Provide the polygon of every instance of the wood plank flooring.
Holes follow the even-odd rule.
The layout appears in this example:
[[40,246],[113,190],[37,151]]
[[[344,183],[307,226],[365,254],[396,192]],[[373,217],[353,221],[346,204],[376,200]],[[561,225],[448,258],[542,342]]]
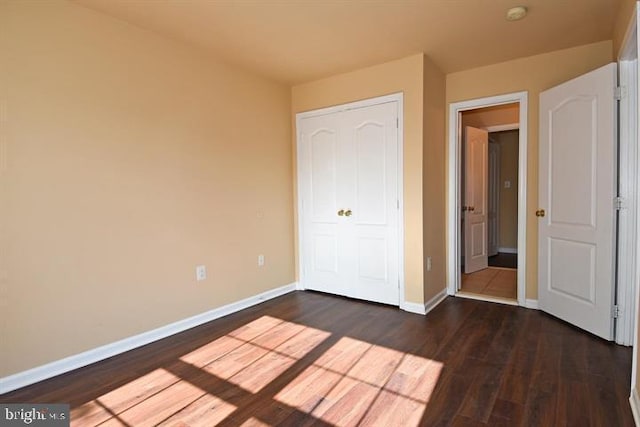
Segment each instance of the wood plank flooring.
[[631,349],[606,342],[542,313],[513,306],[449,297],[425,317],[400,311],[396,308],[310,292],[295,292],[149,345],[75,371],[1,396],[0,402],[70,403],[73,426],[215,426],[418,426],[634,426],[628,400],[630,385]]

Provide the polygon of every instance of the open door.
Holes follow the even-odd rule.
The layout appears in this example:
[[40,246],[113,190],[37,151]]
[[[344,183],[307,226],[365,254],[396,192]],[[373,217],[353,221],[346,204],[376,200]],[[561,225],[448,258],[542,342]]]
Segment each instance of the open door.
[[615,171],[615,90],[617,79],[616,63],[612,63],[540,94],[540,136],[539,207],[537,211],[539,238],[539,269],[538,296],[540,309],[608,340],[613,340],[614,249],[615,231],[614,199],[616,186]]
[[464,273],[469,274],[487,268],[488,264],[488,211],[488,131],[466,126],[464,134],[465,185],[463,206],[464,226]]

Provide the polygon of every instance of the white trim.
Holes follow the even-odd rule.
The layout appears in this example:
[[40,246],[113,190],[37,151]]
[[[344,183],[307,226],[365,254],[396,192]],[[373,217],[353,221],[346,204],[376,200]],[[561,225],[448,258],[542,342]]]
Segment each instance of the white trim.
[[629,400],[634,420],[636,426],[640,426],[640,400],[637,389],[633,386]]
[[[398,273],[399,299],[397,305],[404,310],[403,306],[410,303],[405,302],[404,245],[404,183],[403,179],[404,175],[403,149],[404,143],[404,117],[403,104],[404,94],[402,92],[371,98],[349,103],[303,112],[296,114],[296,168],[297,172],[296,177],[297,182],[302,181],[300,165],[302,161],[300,147],[300,119],[325,115],[345,111],[393,102],[397,102],[398,124],[398,174],[397,178],[399,207],[398,216]],[[298,248],[297,252],[299,271],[299,289],[305,290],[305,270],[303,253],[304,243],[303,223],[301,219],[303,211],[303,202],[301,188],[297,184]]]
[[486,295],[475,294],[462,291],[458,291],[455,296],[458,297],[475,300],[487,302],[498,303],[507,305],[518,306],[517,301],[512,299],[492,296]]
[[443,301],[445,300],[448,295],[447,294],[446,289],[443,289],[439,292],[433,297],[428,301],[426,302],[424,306],[425,310],[425,314],[429,313],[431,311],[438,305]]
[[0,378],[0,395],[26,386],[91,364],[159,340],[253,306],[296,290],[296,283],[292,283],[212,310],[130,337],[43,365],[5,377]]
[[536,299],[526,299],[525,303],[525,307],[529,309],[533,309],[537,310],[539,309],[538,304],[538,300]]
[[399,275],[398,279],[399,293],[399,302],[405,301],[405,263],[404,250],[405,238],[404,234],[405,230],[404,225],[404,156],[404,117],[403,102],[404,98],[403,93],[395,94],[398,106],[398,184],[398,195],[397,193],[399,207],[398,216],[398,257]]
[[423,304],[408,302],[404,301],[400,306],[400,309],[411,313],[425,315],[426,313],[425,305]]
[[[635,301],[632,301],[630,305],[634,307],[634,329],[633,334],[635,341],[633,346],[632,359],[631,387],[632,395],[635,393],[634,399],[637,401],[637,392],[635,388],[637,382],[638,362],[638,343],[637,341],[640,304],[640,300],[636,293]],[[631,37],[635,39],[635,50],[632,57],[638,60],[640,56],[640,26],[638,25],[640,13],[640,5],[636,2],[636,10],[632,15],[632,19],[627,33],[631,32]],[[640,227],[636,227],[635,241],[636,245],[635,251],[636,257],[636,267],[633,282],[637,288],[640,281]],[[636,421],[636,425],[640,425],[637,415],[637,403],[635,406],[634,418]],[[623,52],[629,44],[629,38],[625,36],[625,41],[623,45]],[[637,165],[640,165],[640,150],[636,153]],[[640,99],[640,88],[636,88],[636,97]],[[637,175],[636,185],[640,188],[640,177]],[[636,211],[636,224],[638,221],[638,211]]]
[[451,103],[449,107],[448,177],[447,228],[447,291],[449,295],[455,295],[459,287],[460,279],[460,221],[460,184],[459,180],[461,169],[460,159],[461,155],[461,144],[459,136],[460,120],[462,112],[473,109],[518,102],[519,106],[519,153],[518,176],[518,244],[517,299],[519,305],[525,306],[526,284],[526,246],[527,238],[526,234],[527,212],[527,152],[528,130],[528,91],[514,93],[466,101]]
[[499,253],[502,253],[517,254],[519,249],[515,248],[499,247],[498,250]]
[[618,213],[617,304],[620,310],[620,316],[616,321],[616,343],[627,346],[632,345],[635,339],[633,332],[634,326],[634,304],[636,297],[636,283],[634,279],[637,261],[636,246],[638,219],[638,130],[638,103],[637,99],[638,87],[638,58],[619,62],[619,85],[624,88],[626,93],[619,102],[619,162],[618,166],[619,180],[619,195],[622,199],[622,208]]
[[402,105],[403,96],[403,92],[371,98],[361,100],[339,105],[296,113],[296,125],[298,125],[298,120],[306,118],[332,114],[339,112],[368,107],[393,102],[400,102]]
[[520,129],[520,124],[518,123],[513,123],[509,124],[499,125],[487,126],[483,128],[489,132],[489,133],[507,131]]
[[431,311],[444,300],[448,296],[446,290],[447,289],[443,289],[423,305],[421,304],[409,302],[403,302],[400,307],[402,310],[413,313],[425,315]]

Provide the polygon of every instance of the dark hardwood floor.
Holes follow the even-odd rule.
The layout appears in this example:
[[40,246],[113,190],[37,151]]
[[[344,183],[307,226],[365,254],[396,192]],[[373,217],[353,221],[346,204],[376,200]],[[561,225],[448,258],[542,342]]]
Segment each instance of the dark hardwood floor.
[[393,308],[310,292],[295,292],[149,345],[0,397],[0,402],[69,403],[72,409],[72,425],[175,425],[230,426],[271,425],[304,426],[361,425],[397,426],[633,426],[633,419],[628,402],[631,366],[631,349],[605,342],[540,312],[511,306],[449,297],[425,317]]
[[488,257],[488,265],[493,267],[497,267],[517,269],[517,253],[499,253],[496,255]]

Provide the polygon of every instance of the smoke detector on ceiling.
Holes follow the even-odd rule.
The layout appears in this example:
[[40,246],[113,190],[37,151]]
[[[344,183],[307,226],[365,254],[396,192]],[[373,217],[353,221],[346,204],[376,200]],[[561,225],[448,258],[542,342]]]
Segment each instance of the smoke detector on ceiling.
[[522,19],[526,16],[527,12],[527,8],[523,6],[518,6],[512,8],[507,11],[506,15],[506,19],[509,21],[516,21]]

